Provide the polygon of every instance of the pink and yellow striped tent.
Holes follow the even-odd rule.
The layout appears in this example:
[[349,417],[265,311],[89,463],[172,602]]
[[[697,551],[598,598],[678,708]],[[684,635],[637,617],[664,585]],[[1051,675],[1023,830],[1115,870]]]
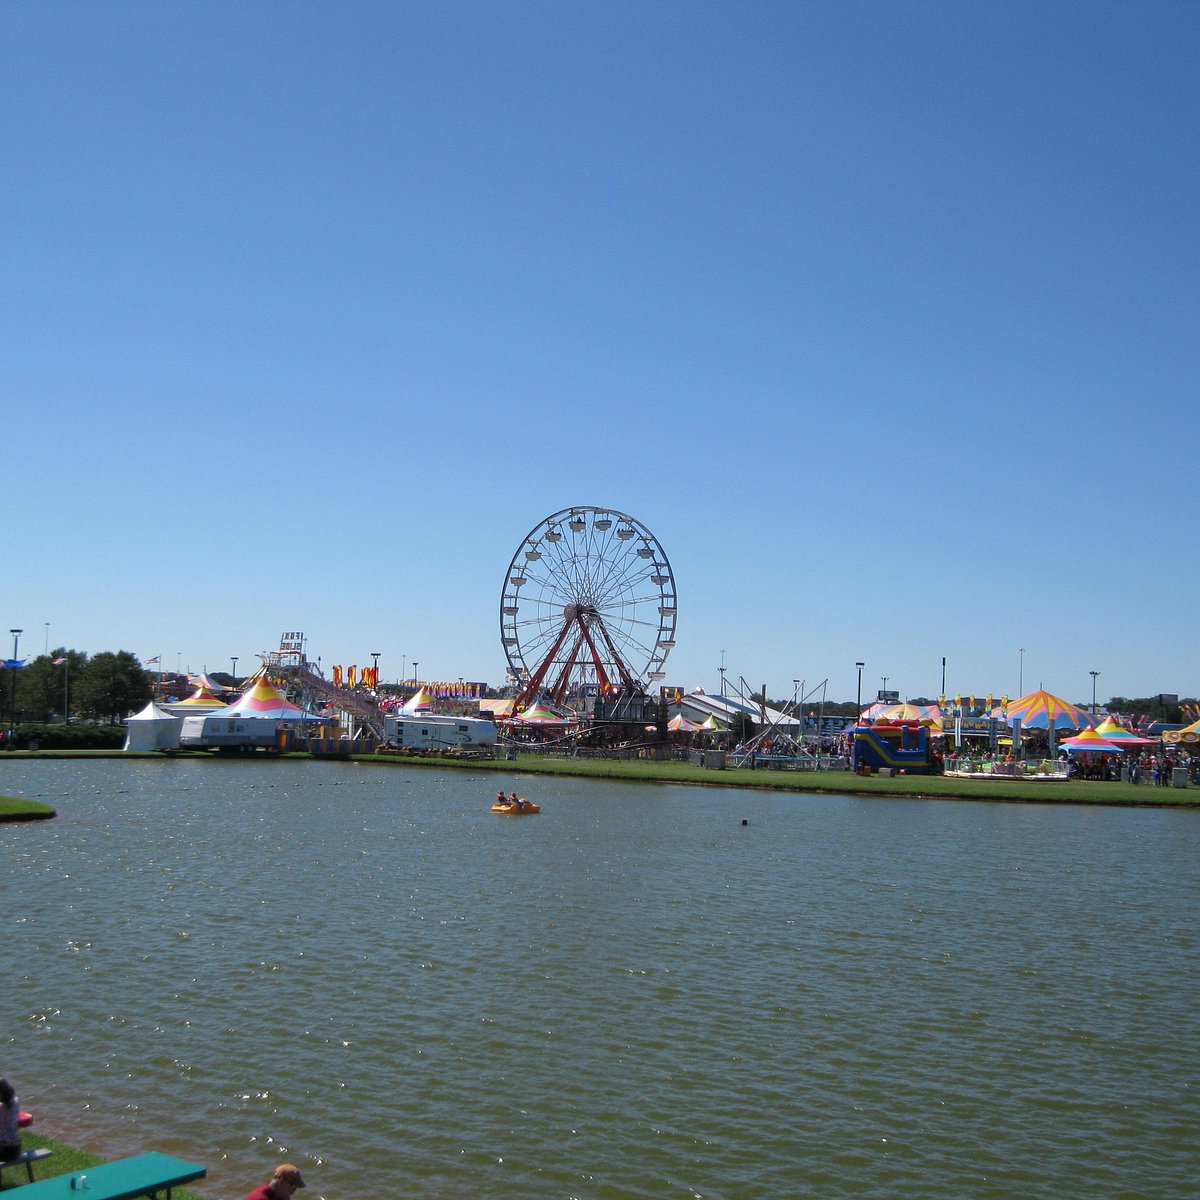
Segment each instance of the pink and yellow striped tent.
[[195,708],[222,708],[226,707],[226,702],[206,687],[200,685],[187,699],[178,702],[179,705]]
[[1089,728],[1072,737],[1066,738],[1059,742],[1061,746],[1071,751],[1088,751],[1106,753],[1119,753],[1130,747],[1123,746],[1100,735],[1096,729]]
[[261,678],[236,701],[223,715],[309,721],[322,720],[289,701],[279,689]]
[[1095,732],[1108,740],[1120,745],[1132,748],[1157,745],[1157,739],[1143,737],[1121,725],[1113,716],[1109,715],[1095,727]]

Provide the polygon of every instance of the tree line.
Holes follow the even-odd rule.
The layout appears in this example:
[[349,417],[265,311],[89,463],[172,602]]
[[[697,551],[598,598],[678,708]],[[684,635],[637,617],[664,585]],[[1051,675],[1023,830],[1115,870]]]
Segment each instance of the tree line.
[[127,651],[88,653],[59,648],[27,662],[22,668],[0,670],[0,705],[6,724],[65,722],[69,716],[70,720],[97,721],[115,725],[150,701],[153,694],[153,677],[143,667],[135,655]]

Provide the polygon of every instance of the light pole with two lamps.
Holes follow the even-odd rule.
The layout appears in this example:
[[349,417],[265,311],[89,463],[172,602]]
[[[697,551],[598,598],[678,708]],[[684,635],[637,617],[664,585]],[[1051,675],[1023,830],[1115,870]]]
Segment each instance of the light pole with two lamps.
[[1100,672],[1093,670],[1089,672],[1092,678],[1092,714],[1094,718],[1097,713],[1096,680]]

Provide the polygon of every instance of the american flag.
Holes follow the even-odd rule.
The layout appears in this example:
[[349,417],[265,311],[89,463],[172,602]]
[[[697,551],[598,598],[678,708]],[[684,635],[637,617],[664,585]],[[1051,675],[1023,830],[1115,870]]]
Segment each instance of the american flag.
[[159,664],[160,660],[160,656],[156,656],[146,660],[145,664],[146,666]]
[[64,665],[68,660],[66,656],[57,658],[52,661],[52,665]]

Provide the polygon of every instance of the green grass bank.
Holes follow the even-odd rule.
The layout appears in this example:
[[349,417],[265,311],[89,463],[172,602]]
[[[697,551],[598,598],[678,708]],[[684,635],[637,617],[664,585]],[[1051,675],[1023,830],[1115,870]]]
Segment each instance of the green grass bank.
[[[820,792],[884,798],[899,797],[1099,805],[1170,807],[1200,807],[1200,787],[1176,788],[1114,782],[956,779],[937,776],[862,777],[846,771],[805,772],[739,768],[709,769],[682,762],[633,759],[550,758],[523,754],[514,760],[386,755],[357,755],[348,760],[355,765],[400,770],[452,770],[526,776],[532,780],[528,790],[532,799],[552,801],[552,781],[554,777],[587,778],[633,783],[670,784],[793,792]],[[0,788],[4,762],[23,759],[115,757],[166,760],[159,752],[81,751],[56,750],[31,752],[13,751],[0,756]],[[0,797],[0,820],[30,820],[54,816],[54,810],[32,801]],[[312,762],[314,769],[344,769],[345,761],[317,761],[304,754],[289,754],[281,757]],[[199,751],[186,757],[206,759],[212,756]]]
[[56,816],[56,812],[52,807],[35,801],[19,798],[4,796],[0,796],[0,821],[25,821],[49,819]]

